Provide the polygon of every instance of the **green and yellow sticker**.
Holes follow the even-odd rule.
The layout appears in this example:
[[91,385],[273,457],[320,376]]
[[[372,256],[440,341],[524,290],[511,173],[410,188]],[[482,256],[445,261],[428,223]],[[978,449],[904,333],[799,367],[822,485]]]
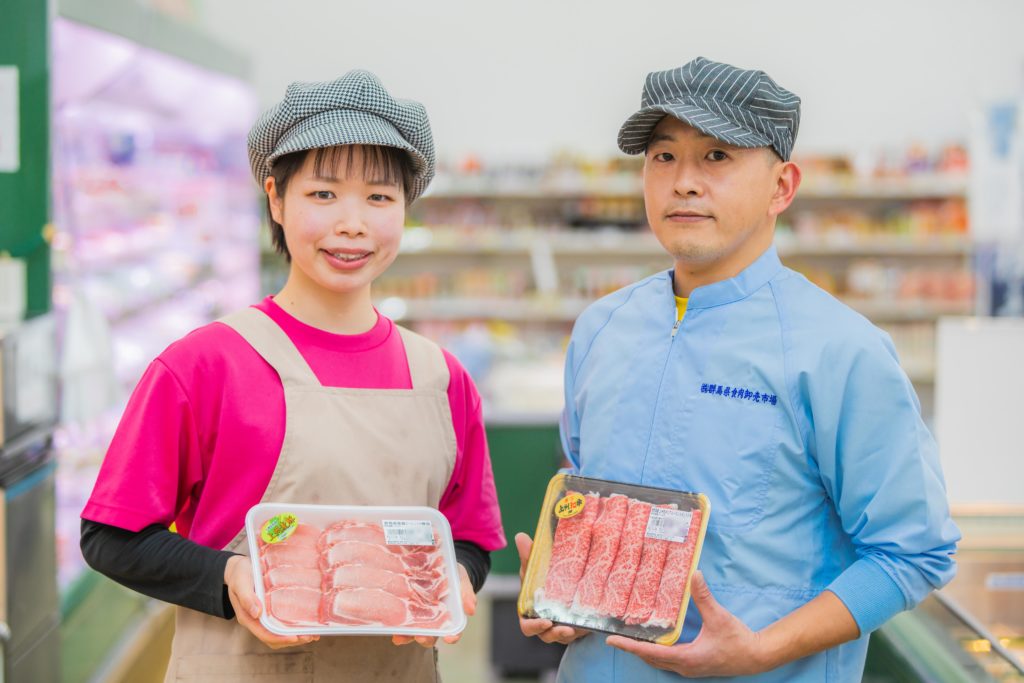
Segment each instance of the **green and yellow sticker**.
[[297,515],[286,513],[282,513],[267,520],[261,527],[260,536],[263,541],[268,544],[280,543],[292,535],[297,528],[298,524]]

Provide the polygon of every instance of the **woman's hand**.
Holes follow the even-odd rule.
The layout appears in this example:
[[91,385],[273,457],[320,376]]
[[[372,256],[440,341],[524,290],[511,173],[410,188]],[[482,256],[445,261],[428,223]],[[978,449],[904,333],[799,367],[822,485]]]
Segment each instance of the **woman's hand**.
[[[527,636],[536,636],[544,642],[568,644],[589,634],[590,631],[563,625],[556,625],[549,619],[531,619],[520,617],[519,620],[522,633]],[[532,546],[532,540],[526,533],[519,533],[514,537],[521,561],[520,577],[523,581]]]
[[275,649],[304,645],[320,639],[317,635],[303,636],[282,636],[270,632],[259,621],[262,607],[255,593],[254,582],[250,560],[247,556],[235,555],[229,559],[225,567],[224,582],[228,589],[229,600],[234,610],[237,621],[268,647]]
[[[460,592],[463,608],[467,616],[474,616],[476,608],[477,598],[467,571],[462,564],[458,564],[460,580]],[[421,646],[428,648],[433,648],[439,638],[431,636],[417,636],[393,635],[392,640],[395,645],[404,645],[415,642]],[[458,642],[462,633],[444,637],[443,642],[451,644]]]

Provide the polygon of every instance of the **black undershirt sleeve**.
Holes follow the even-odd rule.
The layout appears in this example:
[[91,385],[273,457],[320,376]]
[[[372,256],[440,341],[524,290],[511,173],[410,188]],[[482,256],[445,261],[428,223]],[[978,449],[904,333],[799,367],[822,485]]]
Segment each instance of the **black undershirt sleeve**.
[[209,548],[188,540],[160,525],[151,525],[137,532],[128,531],[117,527],[82,519],[81,549],[86,562],[96,571],[133,590],[151,597],[212,615],[229,619],[234,618],[234,612],[227,597],[224,575],[225,565],[233,553]]
[[454,541],[456,560],[465,567],[469,576],[474,592],[479,592],[483,585],[491,569],[491,562],[490,553],[471,541]]
[[[81,529],[81,550],[89,566],[113,580],[135,591],[160,600],[231,620],[234,616],[223,580],[225,565],[233,553],[209,548],[184,538],[160,525],[151,525],[137,532],[128,531],[117,527],[83,519]],[[456,560],[466,568],[475,592],[480,590],[491,568],[490,553],[470,541],[455,541]]]

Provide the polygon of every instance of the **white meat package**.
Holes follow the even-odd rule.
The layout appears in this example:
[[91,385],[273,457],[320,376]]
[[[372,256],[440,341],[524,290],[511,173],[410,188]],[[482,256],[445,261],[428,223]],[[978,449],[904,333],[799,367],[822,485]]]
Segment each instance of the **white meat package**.
[[260,620],[267,629],[280,635],[314,634],[325,635],[412,635],[445,636],[462,632],[467,622],[460,599],[459,579],[450,527],[445,517],[434,508],[414,506],[402,507],[342,506],[260,503],[247,512],[246,529],[256,592],[264,608]]

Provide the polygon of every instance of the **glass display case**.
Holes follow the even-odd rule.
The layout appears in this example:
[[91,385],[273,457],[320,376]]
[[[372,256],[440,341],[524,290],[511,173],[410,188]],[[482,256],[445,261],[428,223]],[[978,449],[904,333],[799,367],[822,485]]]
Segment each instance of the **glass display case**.
[[149,362],[174,340],[227,312],[254,303],[259,295],[259,204],[247,161],[245,135],[257,112],[255,96],[243,77],[182,59],[138,41],[59,16],[52,31],[53,205],[53,302],[61,323],[62,424],[56,435],[59,465],[57,479],[57,529],[60,585],[66,588],[85,567],[78,549],[79,517],[127,397]]

